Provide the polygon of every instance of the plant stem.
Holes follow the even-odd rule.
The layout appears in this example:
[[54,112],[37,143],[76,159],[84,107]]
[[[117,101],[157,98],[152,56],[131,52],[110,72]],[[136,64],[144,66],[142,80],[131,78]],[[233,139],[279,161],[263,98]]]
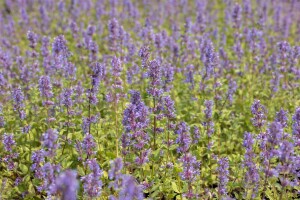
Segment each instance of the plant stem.
[[155,112],[156,108],[156,101],[154,96],[153,101],[154,105],[153,109],[154,115],[153,128],[154,126],[153,130],[154,142],[153,147],[154,152],[156,148],[156,116]]
[[63,147],[62,154],[63,156],[65,148],[67,143],[68,137],[69,127],[70,121],[69,112],[69,108],[67,105],[67,131],[65,141],[65,143]]
[[115,116],[115,133],[116,131],[115,135],[116,139],[115,137],[116,147],[116,157],[118,157],[119,146],[118,143],[119,138],[118,135],[118,126],[117,111],[118,113],[117,108],[116,97],[116,93],[115,96],[114,104]]

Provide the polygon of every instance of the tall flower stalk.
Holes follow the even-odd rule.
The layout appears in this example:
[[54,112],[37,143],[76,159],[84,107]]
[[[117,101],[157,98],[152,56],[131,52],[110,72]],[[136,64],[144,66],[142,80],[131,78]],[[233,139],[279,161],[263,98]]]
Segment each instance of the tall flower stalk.
[[152,109],[151,109],[154,116],[153,117],[153,144],[152,148],[155,152],[156,148],[156,139],[158,131],[157,122],[158,119],[157,116],[160,111],[160,107],[158,105],[163,91],[161,88],[161,67],[159,62],[155,60],[152,60],[149,65],[149,66],[147,74],[149,79],[149,87],[147,91],[150,96],[152,97],[153,105]]
[[67,117],[67,122],[65,123],[67,127],[65,139],[65,143],[63,147],[62,154],[64,153],[65,148],[68,141],[69,131],[69,127],[71,126],[70,119],[70,115],[72,114],[71,110],[70,110],[73,104],[72,95],[73,92],[72,89],[64,89],[60,96],[61,104],[65,106],[66,107]]
[[109,102],[113,102],[114,117],[115,129],[115,143],[116,155],[118,158],[119,152],[119,141],[120,137],[119,132],[119,125],[118,114],[119,116],[118,109],[118,104],[120,100],[120,98],[124,96],[123,91],[123,82],[121,78],[120,78],[122,70],[122,64],[120,59],[115,56],[114,56],[111,62],[111,66],[112,66],[111,70],[111,74],[112,84],[109,92],[106,97]]
[[[148,157],[151,151],[148,144],[150,138],[148,134],[146,129],[149,124],[149,110],[142,100],[139,92],[133,90],[130,91],[131,97],[131,102],[124,111],[123,120],[122,122],[125,129],[125,131],[122,136],[122,145],[123,149],[122,151],[125,157],[129,152],[130,148],[136,156],[135,159],[135,164],[138,166],[142,166],[148,161]],[[130,139],[127,144],[126,138]]]

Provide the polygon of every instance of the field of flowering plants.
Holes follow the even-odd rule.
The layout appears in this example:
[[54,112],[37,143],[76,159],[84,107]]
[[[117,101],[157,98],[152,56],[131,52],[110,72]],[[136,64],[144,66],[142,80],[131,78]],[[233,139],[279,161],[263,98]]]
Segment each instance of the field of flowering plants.
[[300,199],[300,14],[300,1],[296,0],[0,0],[0,199],[58,199],[67,200],[84,199],[134,200],[233,199],[260,199],[277,200]]

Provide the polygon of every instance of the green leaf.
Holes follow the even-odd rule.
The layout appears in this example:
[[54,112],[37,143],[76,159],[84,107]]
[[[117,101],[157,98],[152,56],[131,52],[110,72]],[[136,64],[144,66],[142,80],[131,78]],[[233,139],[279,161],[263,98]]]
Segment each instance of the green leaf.
[[84,169],[83,168],[79,166],[78,169],[78,173],[80,176],[84,176],[85,174]]
[[271,200],[275,200],[275,199],[271,190],[269,189],[267,189],[266,192],[265,192],[267,197]]
[[179,193],[180,193],[180,192],[175,182],[172,182],[172,188],[174,192]]
[[161,191],[157,190],[151,194],[152,199],[153,197],[157,197],[157,196],[160,192]]
[[28,167],[27,166],[23,164],[19,164],[19,167],[23,174],[26,174],[28,171]]

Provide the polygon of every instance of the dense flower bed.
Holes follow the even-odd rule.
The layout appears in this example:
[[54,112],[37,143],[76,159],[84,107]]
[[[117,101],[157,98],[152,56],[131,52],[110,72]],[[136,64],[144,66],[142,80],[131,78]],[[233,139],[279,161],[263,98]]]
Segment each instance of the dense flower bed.
[[122,200],[143,199],[292,199],[300,198],[300,109],[299,105],[300,53],[300,2],[296,0],[243,0],[237,1],[223,0],[77,0],[15,0],[2,0],[0,6],[0,199],[118,199]]

